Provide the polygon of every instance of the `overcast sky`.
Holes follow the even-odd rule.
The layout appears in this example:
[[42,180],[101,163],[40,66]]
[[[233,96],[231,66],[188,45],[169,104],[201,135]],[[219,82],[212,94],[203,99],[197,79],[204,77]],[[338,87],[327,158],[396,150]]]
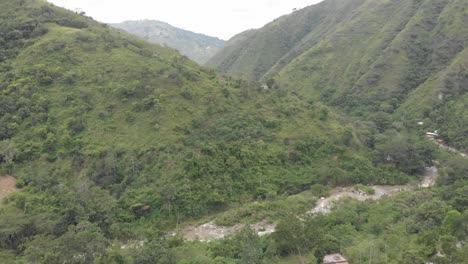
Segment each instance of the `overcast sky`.
[[213,0],[47,0],[55,4],[72,10],[79,9],[83,11],[88,15],[101,22],[112,23],[122,22],[126,20],[152,19],[163,21],[181,28],[196,32],[218,37],[224,39],[228,39],[234,35],[248,29],[261,27],[267,23],[280,16],[291,12],[293,8],[302,8],[322,1],[320,0],[233,0],[229,1]]

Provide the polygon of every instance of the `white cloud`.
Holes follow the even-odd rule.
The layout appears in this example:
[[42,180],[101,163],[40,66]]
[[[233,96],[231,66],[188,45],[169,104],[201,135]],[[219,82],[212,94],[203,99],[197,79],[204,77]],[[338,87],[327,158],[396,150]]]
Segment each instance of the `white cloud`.
[[94,18],[100,21],[109,23],[120,22],[127,20],[150,19],[160,20],[181,28],[222,38],[227,39],[238,33],[251,28],[258,28],[278,17],[285,14],[290,13],[293,8],[300,8],[320,2],[322,0],[244,0],[230,1],[208,0],[188,1],[190,0],[139,0],[48,0],[48,1],[60,6],[73,10],[78,9],[83,11]]

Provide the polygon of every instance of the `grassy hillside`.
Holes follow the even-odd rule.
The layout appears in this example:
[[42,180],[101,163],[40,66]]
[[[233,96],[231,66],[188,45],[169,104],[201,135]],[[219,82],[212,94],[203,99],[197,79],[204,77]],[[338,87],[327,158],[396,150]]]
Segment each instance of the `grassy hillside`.
[[337,25],[351,15],[352,11],[360,6],[365,1],[359,0],[347,1],[334,0],[323,2],[314,6],[296,11],[290,15],[281,17],[268,24],[263,28],[259,30],[250,30],[237,35],[227,42],[225,48],[208,61],[208,65],[219,67],[223,71],[238,77],[242,77],[246,79],[251,79],[260,80],[269,72],[276,73],[302,53],[307,50],[332,31],[334,30]]
[[192,32],[175,27],[163,22],[151,20],[141,20],[139,21],[127,21],[120,23],[111,24],[112,27],[118,28],[153,43],[164,45],[177,49],[180,53],[187,56],[202,65],[208,61],[212,57],[224,46],[224,41],[214,37]]
[[[359,183],[398,184],[414,179],[432,162],[433,145],[405,132],[393,130],[382,133],[373,125],[340,116],[321,103],[287,90],[263,90],[258,83],[217,75],[211,70],[197,65],[171,49],[147,43],[84,17],[38,0],[0,1],[0,172],[17,176],[20,191],[8,199],[0,211],[0,256],[5,262],[50,263],[91,263],[100,257],[103,263],[112,263],[111,259],[129,259],[135,263],[145,263],[166,258],[171,263],[169,248],[179,246],[180,241],[167,242],[162,239],[162,233],[181,223],[234,207],[239,204],[295,194],[311,188]],[[145,247],[128,251],[121,257],[116,245],[129,239],[150,240]],[[401,148],[391,148],[396,140]]]
[[466,1],[429,0],[423,1],[325,1],[276,20],[259,30],[252,32],[241,41],[229,45],[212,60],[212,64],[231,74],[270,83],[274,86],[289,89],[336,107],[350,114],[377,121],[384,117],[411,125],[424,120],[426,130],[439,130],[447,143],[463,149],[468,150],[466,112],[461,105],[466,105],[467,65],[466,41],[468,37],[466,25],[468,17]]

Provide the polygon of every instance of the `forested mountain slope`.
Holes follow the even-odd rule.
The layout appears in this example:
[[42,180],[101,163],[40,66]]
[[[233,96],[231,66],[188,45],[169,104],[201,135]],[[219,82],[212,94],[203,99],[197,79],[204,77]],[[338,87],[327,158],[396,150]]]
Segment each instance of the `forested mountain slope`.
[[224,47],[224,41],[218,38],[196,33],[175,27],[164,22],[152,20],[140,20],[138,21],[127,21],[120,23],[109,24],[113,27],[124,30],[129,33],[144,39],[150,42],[163,45],[177,49],[182,54],[203,65],[221,49]]
[[249,32],[242,40],[229,44],[209,62],[227,73],[274,84],[273,79],[282,88],[287,88],[334,106],[356,116],[369,116],[375,120],[392,119],[414,124],[421,120],[425,122],[424,128],[428,130],[438,130],[448,143],[464,150],[468,149],[467,132],[468,126],[467,113],[468,61],[467,51],[468,29],[468,2],[461,0],[413,0],[409,1],[337,0],[327,0],[317,5],[311,6],[276,20],[261,29]]
[[[162,238],[162,233],[185,221],[195,219],[248,202],[296,194],[313,187],[317,190],[330,186],[360,183],[393,184],[404,183],[416,178],[432,161],[435,148],[432,144],[402,130],[384,131],[367,122],[350,120],[335,113],[326,106],[292,91],[260,89],[260,84],[217,75],[211,70],[198,65],[171,49],[147,43],[85,17],[38,0],[0,1],[0,172],[17,176],[20,190],[6,201],[0,211],[0,256],[4,262],[23,261],[34,263],[92,263],[96,258],[107,264],[121,250],[110,246],[131,239],[150,241],[147,246],[124,252],[132,263],[150,263],[156,259],[169,258],[169,245]],[[400,145],[398,149],[391,148],[396,141]]]
[[226,47],[213,57],[207,64],[218,67],[223,71],[239,77],[259,80],[268,72],[274,68],[278,71],[296,57],[316,44],[329,33],[334,31],[339,23],[351,15],[351,12],[359,7],[365,0],[358,0],[347,1],[337,0],[332,0],[323,2],[314,6],[302,9],[294,12],[290,15],[281,17],[268,24],[264,28],[257,30],[250,30],[239,34],[231,39],[226,43]]

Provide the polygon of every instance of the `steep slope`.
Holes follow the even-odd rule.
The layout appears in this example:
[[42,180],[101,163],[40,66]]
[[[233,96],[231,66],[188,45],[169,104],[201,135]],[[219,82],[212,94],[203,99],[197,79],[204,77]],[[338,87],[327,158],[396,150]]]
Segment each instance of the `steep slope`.
[[[211,70],[198,65],[171,49],[147,43],[85,17],[37,0],[0,1],[0,173],[17,175],[20,190],[7,200],[7,204],[0,212],[0,256],[8,263],[15,259],[35,263],[63,263],[71,259],[76,263],[90,263],[106,254],[112,258],[111,240],[150,239],[147,252],[163,252],[167,245],[160,241],[161,233],[185,221],[202,217],[246,202],[299,193],[310,188],[358,183],[394,184],[408,182],[432,162],[433,145],[403,132],[374,138],[377,131],[373,127],[341,117],[322,104],[310,101],[298,94],[282,90],[262,90],[259,84],[217,75]],[[400,147],[388,155],[386,141],[397,140]],[[136,263],[152,263],[137,251],[132,256]],[[390,161],[380,158],[395,154],[395,158]]]
[[[220,52],[211,62],[227,73],[273,83],[272,76],[280,87],[290,89],[337,107],[353,115],[369,117],[373,119],[392,118],[412,125],[424,119],[426,130],[439,130],[447,142],[464,150],[468,150],[466,114],[461,106],[466,105],[467,69],[467,59],[466,52],[468,33],[466,25],[468,20],[468,2],[459,0],[393,1],[347,1],[338,0],[323,2],[279,19],[256,31],[250,32],[250,36]],[[321,13],[325,18],[320,20],[320,14],[304,19],[304,14]],[[327,24],[326,17],[338,17]],[[303,30],[303,34],[290,34]],[[245,56],[239,49],[249,53]],[[253,54],[262,54],[257,57]]]
[[218,38],[196,33],[178,28],[164,22],[152,20],[141,20],[139,21],[126,21],[122,23],[109,24],[113,27],[118,28],[153,43],[164,45],[177,49],[182,54],[203,65],[220,50],[224,47],[224,41]]
[[237,35],[227,42],[225,48],[208,61],[207,65],[219,67],[223,71],[238,77],[260,80],[269,71],[276,72],[293,60],[296,57],[314,45],[336,27],[336,25],[350,16],[352,11],[359,7],[365,1],[361,0],[344,1],[338,0],[332,0],[323,2],[314,6],[296,11],[290,15],[281,17],[268,24],[263,28],[259,30],[250,30]]

